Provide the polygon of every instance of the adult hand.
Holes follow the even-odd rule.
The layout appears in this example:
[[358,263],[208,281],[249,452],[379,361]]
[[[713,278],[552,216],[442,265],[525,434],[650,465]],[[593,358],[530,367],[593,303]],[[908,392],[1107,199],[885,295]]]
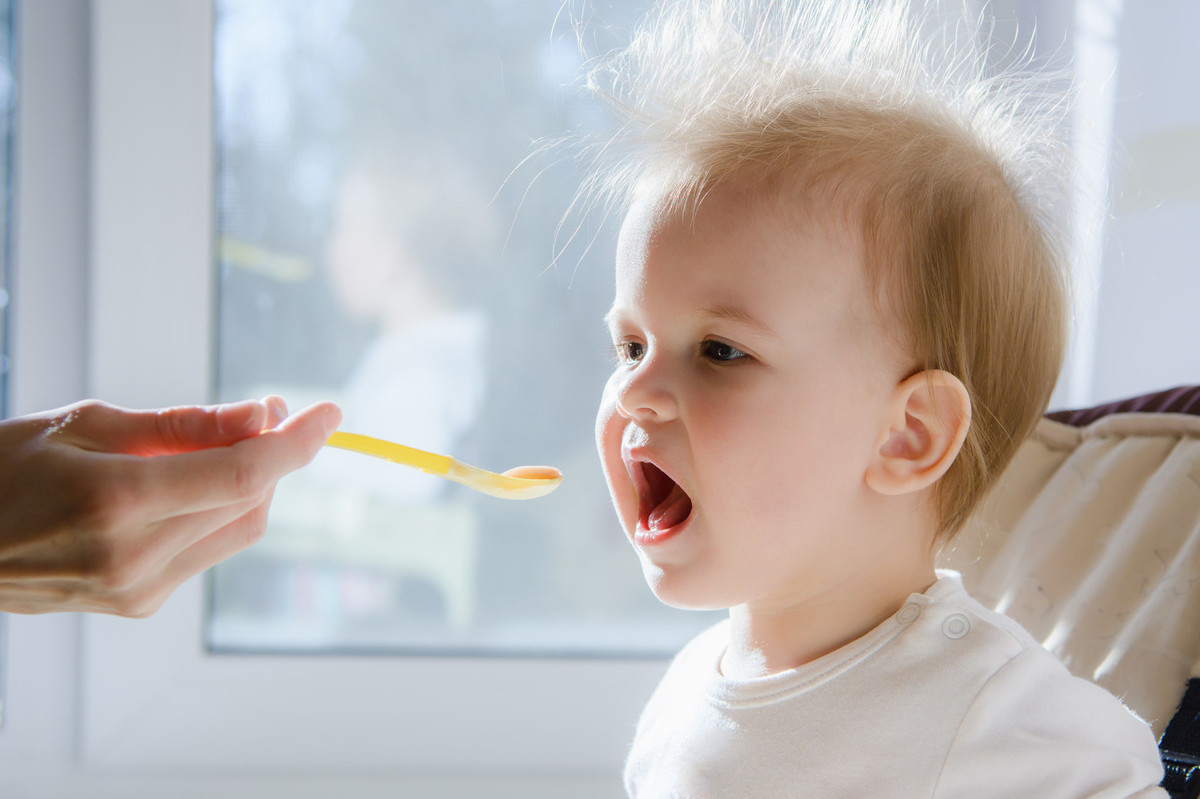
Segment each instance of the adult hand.
[[282,476],[309,463],[341,419],[340,411],[330,403],[316,404],[289,418],[281,398],[205,407],[193,406],[134,412],[92,400],[50,412],[0,422],[0,612],[91,611],[139,618],[152,614],[180,583],[261,539],[274,486]]

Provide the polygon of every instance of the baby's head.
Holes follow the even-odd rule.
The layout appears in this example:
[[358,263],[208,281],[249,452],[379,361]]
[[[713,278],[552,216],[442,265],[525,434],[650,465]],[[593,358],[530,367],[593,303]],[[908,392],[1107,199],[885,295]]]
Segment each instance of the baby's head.
[[[626,50],[600,70],[630,123],[607,150],[621,152],[620,165],[598,171],[594,189],[630,203],[618,253],[616,302],[610,320],[620,359],[601,411],[598,436],[614,500],[648,567],[655,558],[671,560],[672,532],[692,524],[687,513],[784,537],[784,525],[812,527],[813,537],[794,557],[854,559],[872,544],[815,540],[882,497],[919,493],[936,545],[958,530],[1045,409],[1061,364],[1066,323],[1064,278],[1052,220],[1060,155],[1051,106],[1035,104],[1010,78],[985,80],[972,53],[924,51],[904,0],[879,3],[869,10],[849,3],[765,4],[743,1],[666,4]],[[766,541],[786,559],[786,545]]]

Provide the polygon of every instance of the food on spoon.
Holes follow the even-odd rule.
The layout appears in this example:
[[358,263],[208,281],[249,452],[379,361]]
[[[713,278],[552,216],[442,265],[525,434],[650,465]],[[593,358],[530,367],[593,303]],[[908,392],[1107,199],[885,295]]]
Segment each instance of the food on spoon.
[[520,466],[506,471],[502,474],[506,476],[522,479],[541,480],[552,480],[561,479],[562,475],[561,471],[557,468],[545,466]]

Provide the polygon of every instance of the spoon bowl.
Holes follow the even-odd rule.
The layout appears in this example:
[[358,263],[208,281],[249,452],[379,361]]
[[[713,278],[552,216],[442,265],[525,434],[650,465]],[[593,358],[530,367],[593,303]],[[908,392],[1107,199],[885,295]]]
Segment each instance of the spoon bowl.
[[519,466],[500,474],[462,463],[452,458],[361,434],[335,431],[326,442],[328,446],[369,455],[426,472],[463,485],[491,496],[506,499],[530,499],[543,496],[555,490],[562,483],[562,474],[557,468],[542,466]]

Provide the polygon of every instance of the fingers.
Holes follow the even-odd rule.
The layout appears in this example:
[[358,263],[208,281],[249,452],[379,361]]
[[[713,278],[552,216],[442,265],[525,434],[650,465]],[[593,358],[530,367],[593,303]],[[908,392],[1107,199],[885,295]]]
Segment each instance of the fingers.
[[[48,504],[59,512],[34,524],[36,536],[25,536],[11,573],[0,574],[0,610],[23,612],[72,608],[137,616],[150,614],[180,582],[253,543],[262,535],[274,485],[282,476],[310,462],[341,420],[340,410],[330,403],[317,404],[287,419],[282,399],[272,396],[260,402],[245,402],[205,408],[193,406],[156,412],[129,411],[93,401],[4,426],[1,432],[17,441],[34,442],[15,475],[33,480],[34,495],[51,485],[56,491]],[[24,482],[9,480],[8,494],[20,498]],[[28,512],[18,520],[29,526]]]
[[0,611],[28,613],[69,610],[106,613],[135,618],[151,615],[182,582],[257,542],[265,532],[271,492],[257,502],[244,502],[194,514],[167,519],[138,530],[137,535],[108,541],[102,556],[77,569],[36,569],[38,576],[16,573],[0,574]]
[[288,418],[276,427],[230,446],[140,460],[127,465],[133,472],[138,485],[133,491],[151,518],[165,518],[207,510],[263,497],[281,477],[309,463],[340,422],[342,412],[332,403],[318,403]]
[[261,540],[266,530],[271,496],[267,496],[260,504],[249,509],[220,528],[203,537],[181,552],[165,567],[162,577],[162,585],[168,594],[186,580],[222,562]]
[[0,580],[0,611],[21,614],[38,614],[68,611],[110,613],[117,613],[111,600],[98,596],[76,580],[60,579],[34,580]]
[[184,406],[144,411],[133,411],[93,400],[67,408],[55,426],[55,432],[83,448],[98,451],[149,456],[193,451],[218,446],[226,446],[258,433],[267,427],[273,407],[283,405],[278,397],[270,397],[262,401],[251,400],[208,406]]
[[157,543],[191,541],[182,551],[175,544],[159,547],[168,561],[143,564],[146,568],[139,573],[127,571],[128,583],[109,585],[110,590],[102,596],[91,597],[91,602],[102,606],[101,611],[134,618],[146,617],[154,613],[183,582],[237,554],[260,540],[266,531],[269,509],[273,493],[272,489],[258,504],[240,503],[164,522]]

